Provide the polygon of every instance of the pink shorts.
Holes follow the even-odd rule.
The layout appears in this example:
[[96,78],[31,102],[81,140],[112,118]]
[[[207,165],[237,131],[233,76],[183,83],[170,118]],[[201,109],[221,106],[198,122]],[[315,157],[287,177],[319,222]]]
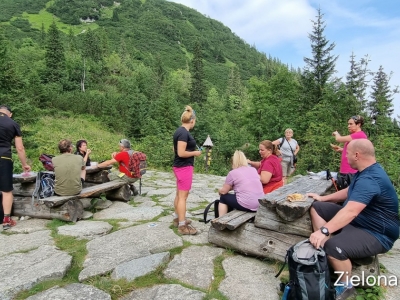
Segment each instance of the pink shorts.
[[173,167],[173,171],[175,175],[177,184],[177,189],[179,190],[186,191],[190,191],[192,185],[193,175],[193,166],[188,166],[184,167]]

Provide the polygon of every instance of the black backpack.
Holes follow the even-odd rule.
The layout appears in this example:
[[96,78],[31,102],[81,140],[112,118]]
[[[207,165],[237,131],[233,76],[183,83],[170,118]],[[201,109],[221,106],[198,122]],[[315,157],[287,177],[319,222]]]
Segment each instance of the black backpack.
[[288,284],[282,286],[284,294],[282,300],[332,300],[336,298],[336,292],[330,280],[330,276],[328,260],[325,252],[322,248],[316,249],[307,239],[296,244],[288,249],[286,254],[285,263],[279,272],[275,277],[278,277],[287,263],[289,267],[289,280]]

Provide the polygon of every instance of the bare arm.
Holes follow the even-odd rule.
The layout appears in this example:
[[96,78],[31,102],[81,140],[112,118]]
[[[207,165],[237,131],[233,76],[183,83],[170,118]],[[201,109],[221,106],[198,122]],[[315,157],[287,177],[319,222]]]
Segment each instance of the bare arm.
[[248,164],[250,164],[253,168],[254,166],[257,170],[260,166],[262,164],[259,162],[250,161],[249,159],[247,160]]
[[21,162],[21,164],[25,172],[29,172],[31,169],[31,167],[27,164],[25,150],[23,144],[22,137],[18,137],[17,135],[14,140],[16,149],[18,154],[18,156]]
[[349,142],[353,139],[352,138],[350,135],[342,136],[336,131],[332,133],[332,134],[335,138],[336,141],[342,143]]
[[296,148],[294,152],[294,155],[297,155],[298,151],[299,153],[300,148],[298,144],[297,143]]
[[280,139],[278,139],[274,141],[273,140],[272,144],[277,146],[280,145],[281,142]]
[[332,194],[321,196],[315,193],[307,193],[307,196],[312,198],[318,201],[327,202],[344,202],[347,198],[348,192],[348,188],[342,190],[340,190]]
[[272,176],[272,173],[267,171],[261,171],[260,178],[261,183],[263,184],[267,184],[270,180]]
[[202,153],[201,151],[186,151],[186,149],[187,143],[182,141],[178,141],[177,146],[177,153],[179,157],[183,158],[187,158],[196,156],[200,156]]
[[231,189],[232,191],[232,186],[227,184],[224,184],[222,188],[218,191],[220,195],[222,195],[227,194]]
[[113,164],[118,163],[113,157],[112,159],[105,161],[97,165],[98,168],[103,168]]

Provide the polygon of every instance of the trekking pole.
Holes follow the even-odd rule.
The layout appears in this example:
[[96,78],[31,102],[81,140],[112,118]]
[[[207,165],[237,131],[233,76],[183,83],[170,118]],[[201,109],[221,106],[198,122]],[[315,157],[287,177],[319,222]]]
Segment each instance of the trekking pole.
[[327,178],[325,179],[330,180],[331,180],[336,190],[336,191],[340,191],[339,190],[334,179],[331,174],[329,169],[327,169]]

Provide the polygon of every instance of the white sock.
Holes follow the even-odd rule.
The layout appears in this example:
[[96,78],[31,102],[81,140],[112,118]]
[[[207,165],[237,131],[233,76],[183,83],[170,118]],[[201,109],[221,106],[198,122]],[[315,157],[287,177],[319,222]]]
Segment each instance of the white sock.
[[186,221],[180,221],[178,226],[182,226],[186,224]]
[[176,212],[173,212],[172,216],[173,214],[173,218],[178,218],[178,214],[177,216]]

